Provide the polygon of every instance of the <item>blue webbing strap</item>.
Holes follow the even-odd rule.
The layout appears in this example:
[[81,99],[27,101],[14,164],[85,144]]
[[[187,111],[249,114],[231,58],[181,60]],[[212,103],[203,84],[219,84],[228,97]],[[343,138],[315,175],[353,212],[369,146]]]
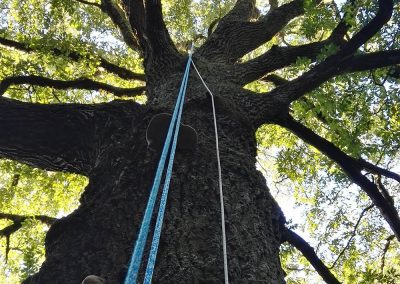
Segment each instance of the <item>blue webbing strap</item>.
[[[136,283],[147,238],[150,224],[162,176],[163,171],[165,166],[165,162],[168,154],[173,131],[176,125],[179,128],[183,104],[184,93],[186,90],[188,76],[190,68],[191,55],[190,53],[184,75],[175,107],[168,131],[167,135],[157,170],[144,215],[143,219],[135,245],[124,284],[134,284]],[[177,123],[177,116],[179,116],[179,120]],[[172,152],[176,152],[174,148]],[[169,180],[165,182],[169,184]]]
[[[180,107],[178,113],[177,124],[175,130],[174,137],[168,164],[165,181],[161,198],[160,205],[154,232],[151,249],[149,255],[145,276],[143,283],[147,284],[151,282],[155,264],[158,248],[162,227],[165,210],[169,188],[172,172],[174,159],[177,143],[179,132],[179,128],[183,107],[187,85],[188,75],[189,77],[189,70],[186,74],[186,83],[183,90],[182,99],[180,103]],[[191,52],[189,55],[188,64],[190,64],[191,60]]]

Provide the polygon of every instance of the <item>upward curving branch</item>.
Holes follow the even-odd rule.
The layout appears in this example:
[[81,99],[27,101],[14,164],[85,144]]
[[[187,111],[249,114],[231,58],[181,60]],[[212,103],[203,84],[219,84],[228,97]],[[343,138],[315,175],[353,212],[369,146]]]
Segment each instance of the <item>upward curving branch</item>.
[[134,96],[138,95],[143,94],[146,88],[144,87],[129,88],[125,88],[117,87],[100,82],[94,81],[90,79],[86,78],[81,78],[67,81],[61,80],[52,79],[44,77],[33,75],[26,76],[18,76],[8,77],[0,81],[0,96],[4,95],[4,94],[11,85],[19,85],[26,84],[65,90],[66,89],[76,89],[93,90],[97,91],[102,90],[112,93],[117,96]]
[[124,12],[118,5],[114,0],[101,0],[101,8],[103,12],[107,14],[118,28],[126,44],[131,48],[136,51],[141,52],[142,50],[140,44],[140,40],[132,29],[128,19],[126,17]]
[[264,54],[251,60],[241,64],[237,64],[235,68],[236,76],[241,78],[241,84],[244,85],[258,79],[268,73],[285,67],[296,62],[299,57],[308,57],[314,62],[322,48],[328,44],[335,44],[340,46],[344,44],[343,37],[349,28],[342,22],[333,30],[331,36],[325,40],[298,46],[274,46]]
[[287,116],[286,119],[283,119],[277,123],[292,132],[307,143],[313,146],[332,160],[345,172],[352,182],[356,184],[369,196],[373,203],[380,211],[384,218],[387,222],[396,236],[399,241],[400,239],[400,218],[394,204],[383,195],[376,184],[372,182],[361,173],[363,169],[367,170],[359,160],[349,156],[342,151],[336,146],[322,137],[313,132],[313,131],[300,123],[294,120],[291,116]]
[[[175,46],[168,31],[163,18],[161,0],[145,0],[146,23],[145,34],[147,40],[148,48],[146,51],[147,66],[147,71],[155,71],[152,69],[163,67],[167,69],[171,66],[176,66],[177,62],[180,62],[182,58]],[[156,67],[152,64],[160,63],[160,66]]]
[[[357,33],[335,54],[331,56],[302,75],[295,79],[279,86],[264,96],[264,102],[259,103],[258,106],[263,109],[258,110],[259,115],[255,123],[265,123],[269,119],[268,108],[263,107],[265,103],[266,106],[270,105],[272,99],[281,103],[284,107],[288,107],[293,101],[298,99],[307,93],[315,89],[328,80],[338,75],[350,72],[354,72],[389,66],[400,63],[400,55],[399,50],[385,51],[361,55],[352,54],[364,43],[369,39],[388,21],[393,10],[393,1],[389,0],[379,0],[379,10],[375,18]],[[368,61],[365,59],[375,59]]]

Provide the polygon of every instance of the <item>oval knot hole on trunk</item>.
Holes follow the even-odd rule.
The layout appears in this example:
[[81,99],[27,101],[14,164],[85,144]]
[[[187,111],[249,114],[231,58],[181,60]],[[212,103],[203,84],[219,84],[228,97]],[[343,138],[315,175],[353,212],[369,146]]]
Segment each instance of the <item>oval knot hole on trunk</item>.
[[[172,115],[167,113],[161,113],[154,116],[151,120],[147,128],[146,135],[146,139],[149,146],[150,147],[157,150],[162,150],[168,130]],[[181,123],[179,133],[177,147],[178,150],[187,151],[191,151],[195,150],[197,143],[197,134],[196,130],[192,127],[188,125]]]

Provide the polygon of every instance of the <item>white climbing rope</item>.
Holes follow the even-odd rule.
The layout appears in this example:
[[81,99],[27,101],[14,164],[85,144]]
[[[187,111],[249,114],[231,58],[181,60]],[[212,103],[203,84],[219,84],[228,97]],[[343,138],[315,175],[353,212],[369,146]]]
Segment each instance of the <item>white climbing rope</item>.
[[192,59],[191,63],[203,84],[209,93],[211,97],[214,124],[216,149],[218,169],[219,181],[219,190],[220,196],[221,214],[222,236],[223,251],[224,267],[224,272],[225,284],[229,284],[228,274],[227,251],[225,224],[224,201],[223,195],[222,178],[220,158],[219,149],[219,142],[217,125],[214,98],[213,94],[203,79],[193,60]]

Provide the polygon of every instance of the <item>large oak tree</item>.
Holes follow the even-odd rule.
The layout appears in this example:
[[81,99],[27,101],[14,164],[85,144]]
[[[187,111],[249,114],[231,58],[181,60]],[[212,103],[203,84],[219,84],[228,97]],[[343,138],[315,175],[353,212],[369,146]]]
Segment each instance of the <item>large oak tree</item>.
[[[79,283],[86,275],[95,274],[105,278],[108,283],[122,283],[145,208],[160,153],[147,144],[146,129],[153,116],[159,113],[172,113],[187,58],[187,43],[179,39],[179,31],[163,12],[160,0],[113,0],[91,1],[77,0],[73,1],[40,1],[37,7],[5,1],[0,14],[4,19],[0,32],[0,45],[5,55],[1,61],[7,68],[0,79],[0,157],[22,162],[41,169],[76,173],[88,177],[89,182],[80,198],[80,206],[72,214],[57,220],[39,214],[35,219],[52,225],[46,236],[46,259],[39,272],[27,279],[25,283]],[[288,242],[300,249],[327,283],[339,283],[336,278],[302,239],[285,225],[285,217],[269,191],[262,175],[256,168],[257,145],[256,131],[266,125],[277,125],[289,131],[322,153],[364,193],[373,208],[377,208],[394,237],[400,240],[400,218],[391,194],[380,180],[386,178],[400,182],[400,176],[374,161],[365,153],[334,143],[334,136],[341,133],[335,121],[344,118],[335,110],[331,112],[333,101],[342,99],[339,91],[331,93],[331,101],[320,97],[324,86],[336,86],[334,81],[343,78],[358,80],[358,74],[369,74],[384,88],[398,84],[400,57],[397,37],[398,17],[392,0],[366,1],[350,1],[339,8],[336,4],[323,1],[270,1],[266,9],[258,9],[254,0],[239,0],[211,23],[200,23],[196,26],[211,24],[207,33],[192,36],[195,46],[193,60],[213,92],[216,102],[225,201],[229,272],[230,279],[236,283],[259,281],[263,283],[284,283],[285,274],[280,266],[279,251],[282,242]],[[210,97],[196,74],[191,72],[182,120],[197,130],[198,142],[195,151],[177,151],[165,221],[153,281],[160,283],[211,283],[223,281],[223,265],[219,210],[218,181]],[[65,103],[57,96],[60,89],[65,94],[98,95],[108,93],[118,97],[146,96],[145,102],[122,100],[91,104]],[[13,222],[0,233],[8,238],[21,227],[27,217],[3,213],[2,217]],[[37,8],[45,20],[39,31],[32,33],[31,22],[27,10]],[[28,102],[32,95],[48,92],[58,103]],[[303,20],[303,29],[312,15],[330,23],[315,21],[313,28],[298,31],[292,24]],[[392,98],[391,111],[385,118],[399,117],[398,100]],[[97,40],[91,41],[95,34],[82,28],[87,23],[98,23]],[[15,62],[9,51],[27,56],[22,62]],[[112,23],[115,29],[110,31],[102,27],[103,22]],[[68,28],[78,31],[82,29],[79,35],[68,33]],[[173,39],[166,24],[166,19],[174,32]],[[112,42],[114,37],[122,41],[117,44]],[[190,14],[179,18],[190,20]],[[393,144],[397,141],[382,137]],[[325,130],[317,133],[322,124]],[[377,83],[366,80],[362,84]],[[375,99],[372,94],[369,107]],[[90,18],[91,13],[99,18]],[[273,133],[263,135],[273,137]]]

